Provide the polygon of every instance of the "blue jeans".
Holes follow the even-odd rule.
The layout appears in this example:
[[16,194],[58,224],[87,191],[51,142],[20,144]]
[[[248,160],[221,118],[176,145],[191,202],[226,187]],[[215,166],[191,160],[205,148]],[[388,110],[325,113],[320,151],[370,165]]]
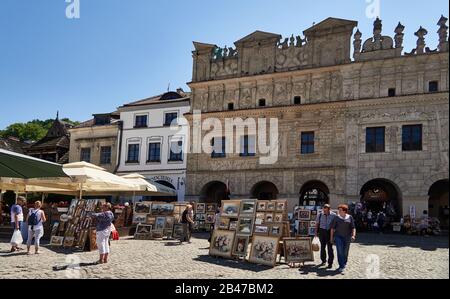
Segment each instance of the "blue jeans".
[[343,269],[345,268],[347,264],[349,251],[351,242],[351,238],[336,235],[335,238],[336,247],[337,251],[337,255],[339,266],[339,267]]

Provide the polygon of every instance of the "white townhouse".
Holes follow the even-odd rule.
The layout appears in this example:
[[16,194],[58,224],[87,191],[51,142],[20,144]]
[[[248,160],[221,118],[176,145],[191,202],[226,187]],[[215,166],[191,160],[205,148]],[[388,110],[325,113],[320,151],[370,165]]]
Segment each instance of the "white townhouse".
[[177,92],[171,92],[123,105],[118,109],[123,126],[123,131],[119,153],[120,159],[117,173],[121,175],[132,173],[138,173],[150,180],[177,190],[177,198],[152,197],[147,199],[161,201],[184,201],[185,195],[185,186],[188,136],[187,122],[183,115],[190,111],[190,101],[189,94],[178,88]]

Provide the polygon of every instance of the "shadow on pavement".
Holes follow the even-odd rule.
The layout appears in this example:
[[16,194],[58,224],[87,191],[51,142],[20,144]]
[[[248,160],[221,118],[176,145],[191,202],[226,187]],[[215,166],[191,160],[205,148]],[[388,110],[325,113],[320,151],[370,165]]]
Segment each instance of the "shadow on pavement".
[[74,265],[56,266],[53,267],[53,271],[62,271],[66,270],[70,268],[77,268],[90,267],[99,265],[99,263],[97,262],[94,262],[90,263],[82,263]]
[[304,265],[299,268],[299,271],[301,275],[307,275],[311,273],[316,273],[318,277],[341,276],[340,275],[342,274],[337,271],[338,270],[333,270],[327,269],[324,267],[320,267],[317,265]]
[[233,268],[255,272],[260,272],[270,270],[274,268],[268,266],[262,265],[251,264],[247,262],[236,260],[230,260],[222,258],[214,257],[207,255],[202,255],[195,258],[192,260],[221,266]]
[[449,239],[448,235],[424,237],[425,236],[416,236],[397,234],[389,234],[367,233],[360,233],[357,238],[355,244],[365,245],[363,246],[380,245],[385,246],[391,248],[402,248],[406,247],[419,248],[425,251],[434,251],[438,249],[449,249]]

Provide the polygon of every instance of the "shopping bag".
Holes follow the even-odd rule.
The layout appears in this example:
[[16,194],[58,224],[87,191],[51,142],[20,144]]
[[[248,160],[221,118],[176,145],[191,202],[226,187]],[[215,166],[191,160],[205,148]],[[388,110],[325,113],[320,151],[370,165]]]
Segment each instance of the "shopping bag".
[[111,236],[113,241],[115,241],[119,240],[119,234],[117,230],[114,225],[115,224],[111,224]]
[[320,241],[318,237],[314,237],[313,241],[312,242],[312,250],[316,252],[320,251]]
[[13,246],[18,246],[23,243],[23,239],[20,230],[14,230],[14,232],[11,239],[10,244]]

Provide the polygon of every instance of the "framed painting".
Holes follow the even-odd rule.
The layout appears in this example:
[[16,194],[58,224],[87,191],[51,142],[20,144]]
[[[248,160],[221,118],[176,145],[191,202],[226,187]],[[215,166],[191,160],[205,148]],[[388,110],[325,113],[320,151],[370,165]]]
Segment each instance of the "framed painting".
[[221,214],[223,217],[238,218],[239,215],[240,201],[222,201],[222,214]]
[[146,216],[146,221],[145,223],[150,225],[154,225],[156,220],[156,217],[151,215],[151,214],[147,215]]
[[265,213],[263,212],[258,212],[255,217],[256,219],[260,219],[261,221],[265,221]]
[[151,210],[151,202],[136,202],[134,208],[134,213],[137,214],[149,214]]
[[175,217],[171,216],[168,216],[167,218],[166,216],[165,229],[172,230],[175,222]]
[[135,234],[134,239],[137,240],[152,240],[153,238],[153,236],[151,232],[149,233],[139,234]]
[[136,229],[135,235],[136,234],[147,234],[151,233],[152,229],[152,225],[143,224],[139,224]]
[[235,236],[235,232],[231,231],[214,230],[213,235],[212,235],[210,248],[209,253],[212,256],[218,256],[230,258],[232,257],[233,244]]
[[269,228],[269,236],[280,237],[284,236],[283,235],[283,224],[271,224]]
[[50,242],[50,246],[59,247],[61,247],[63,245],[64,237],[56,236],[52,236]]
[[279,212],[284,213],[282,212],[287,212],[287,200],[277,200],[276,203],[276,209],[275,207],[276,212]]
[[220,217],[219,224],[219,229],[222,230],[228,230],[229,228],[230,222],[230,218],[224,217]]
[[275,212],[276,208],[276,202],[274,201],[268,201],[266,207],[266,211],[271,212]]
[[309,210],[303,209],[305,210],[299,210],[298,213],[298,220],[303,221],[310,221],[311,217],[311,211]]
[[310,226],[309,229],[309,236],[314,236],[316,235],[316,231],[317,231],[315,226]]
[[266,213],[265,216],[265,220],[263,220],[267,223],[272,223],[274,219],[274,214],[272,213]]
[[172,233],[172,238],[177,239],[183,239],[184,237],[184,235],[183,224],[174,224],[173,230]]
[[217,209],[217,205],[215,204],[206,204],[206,213],[213,213],[215,214]]
[[236,236],[234,243],[233,250],[232,254],[236,256],[245,257],[247,256],[248,247],[250,238],[249,236]]
[[317,223],[316,221],[310,221],[310,227],[314,227],[318,224]]
[[133,218],[132,220],[133,224],[147,223],[145,222],[147,222],[147,214],[133,214]]
[[163,230],[158,231],[154,231],[154,229],[151,234],[152,236],[152,238],[157,239],[163,238],[164,234],[163,236]]
[[215,220],[215,214],[213,213],[207,213],[206,216],[205,223],[208,224],[214,224]]
[[253,231],[254,219],[255,218],[251,217],[241,216],[238,221],[237,230],[237,235],[240,236],[251,236]]
[[267,201],[257,201],[257,212],[265,212],[267,208]]
[[297,231],[297,235],[302,236],[309,236],[309,221],[300,221],[298,227]]
[[253,236],[251,247],[249,262],[253,263],[258,264],[266,265],[274,267],[276,263],[276,258],[278,253],[279,237],[261,236]]
[[240,214],[251,215],[253,215],[256,211],[256,200],[243,200],[241,201],[240,210]]
[[255,235],[260,235],[267,236],[269,233],[269,226],[265,225],[255,225],[254,232]]
[[205,214],[206,212],[206,204],[204,203],[196,203],[195,212],[199,214]]
[[238,226],[238,221],[230,221],[229,230],[234,231],[236,231]]
[[52,225],[51,236],[56,236],[58,232],[59,222],[56,222]]
[[63,247],[68,248],[72,247],[74,245],[75,239],[74,237],[65,237],[63,243]]
[[282,213],[275,213],[274,216],[273,222],[275,222],[279,223],[283,221],[283,218],[284,214]]
[[153,227],[154,232],[155,231],[162,232],[164,230],[166,221],[166,217],[161,216],[157,216],[159,217],[156,217],[155,223]]
[[287,263],[299,263],[309,261],[314,261],[314,254],[313,254],[311,238],[307,237],[308,238],[284,238],[284,249],[285,259]]

